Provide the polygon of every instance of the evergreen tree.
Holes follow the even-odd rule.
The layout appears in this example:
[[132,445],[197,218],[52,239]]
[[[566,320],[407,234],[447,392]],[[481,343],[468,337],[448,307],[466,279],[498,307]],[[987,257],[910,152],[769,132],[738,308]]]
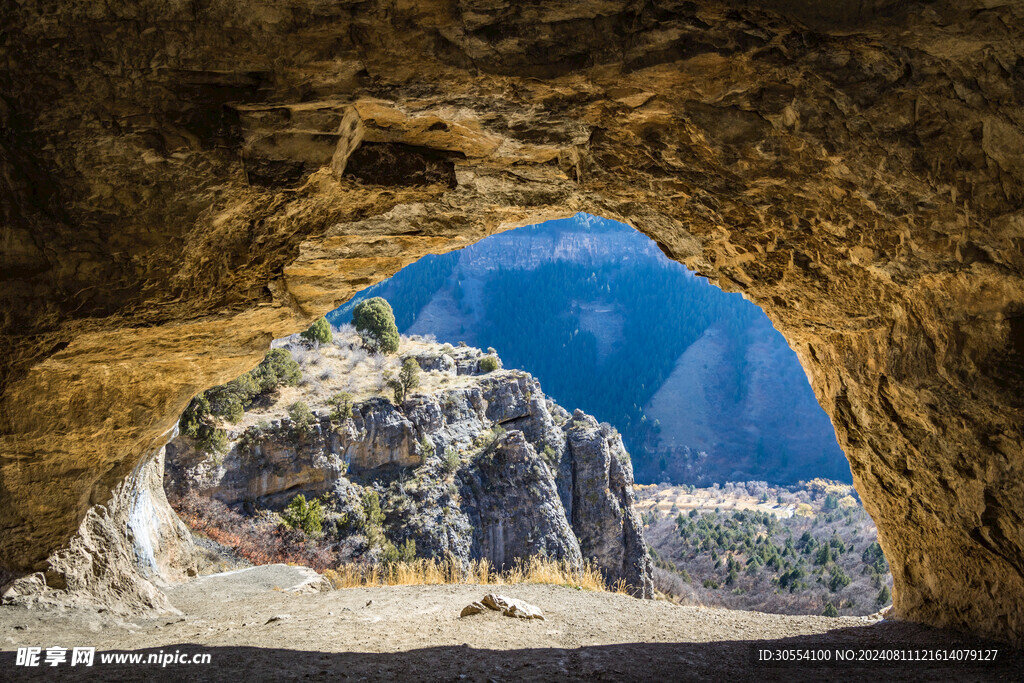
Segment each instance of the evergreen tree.
[[375,297],[359,302],[353,309],[353,324],[366,345],[374,351],[384,354],[391,354],[397,352],[400,339],[393,311],[388,301],[380,297]]
[[389,387],[393,390],[396,404],[401,405],[405,400],[408,395],[409,391],[419,385],[419,377],[420,367],[414,358],[407,358],[404,362],[397,378],[388,378],[387,381]]
[[291,501],[282,513],[284,524],[292,528],[300,529],[309,536],[316,536],[321,534],[324,517],[324,511],[321,502],[316,499],[308,502],[303,494],[299,494]]
[[320,318],[311,325],[308,329],[301,333],[301,337],[311,342],[315,342],[321,344],[327,344],[331,342],[333,337],[330,324],[325,318]]

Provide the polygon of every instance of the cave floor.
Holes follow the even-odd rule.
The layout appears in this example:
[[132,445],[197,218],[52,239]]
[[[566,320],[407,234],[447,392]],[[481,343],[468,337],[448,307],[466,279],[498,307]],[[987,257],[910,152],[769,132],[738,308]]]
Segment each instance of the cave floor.
[[[40,679],[155,680],[288,680],[327,677],[363,680],[778,680],[1020,680],[1024,667],[1024,653],[1002,646],[912,624],[851,617],[786,616],[675,605],[549,585],[482,586],[460,585],[357,588],[318,593],[289,592],[306,577],[301,569],[277,565],[202,578],[169,590],[171,601],[182,614],[125,618],[97,612],[0,608],[0,668],[4,680]],[[816,653],[825,648],[851,650],[999,649],[995,662],[835,662],[768,664],[758,660],[758,651],[769,649]],[[95,666],[15,667],[15,649],[29,647],[96,647]],[[527,600],[543,609],[546,621],[513,619],[492,612],[459,619],[460,609],[491,591]],[[99,654],[111,652],[210,654],[210,664],[102,664]]]

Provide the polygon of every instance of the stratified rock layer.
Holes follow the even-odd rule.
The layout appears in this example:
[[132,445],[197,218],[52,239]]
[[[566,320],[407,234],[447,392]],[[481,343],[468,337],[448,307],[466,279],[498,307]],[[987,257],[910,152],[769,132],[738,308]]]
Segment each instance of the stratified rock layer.
[[1024,241],[1024,9],[1022,3],[766,0],[762,2],[410,2],[284,0],[276,3],[28,0],[6,9],[0,93],[0,191],[3,339],[0,442],[0,556],[11,571],[45,569],[48,554],[66,545],[84,520],[161,440],[191,396],[255,366],[268,344],[422,255],[454,249],[508,227],[584,210],[628,222],[657,240],[666,253],[760,304],[797,351],[846,453],[895,575],[895,611],[901,616],[1020,640],[1024,635]]
[[0,604],[33,607],[87,607],[121,615],[153,610],[176,613],[163,591],[156,589],[195,575],[197,558],[190,531],[168,504],[163,485],[164,453],[162,449],[148,456],[112,493],[106,504],[91,507],[70,543],[50,556],[45,572],[37,572],[20,577],[0,587]]

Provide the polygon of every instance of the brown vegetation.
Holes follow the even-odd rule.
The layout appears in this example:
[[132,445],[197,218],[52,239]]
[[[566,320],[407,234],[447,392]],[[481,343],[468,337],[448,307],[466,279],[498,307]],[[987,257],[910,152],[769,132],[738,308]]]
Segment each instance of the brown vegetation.
[[236,512],[218,500],[191,494],[171,501],[172,507],[191,530],[233,550],[236,555],[254,564],[286,563],[303,565],[321,571],[337,564],[337,555],[328,548],[311,542],[303,531],[280,525],[267,518],[248,517]]
[[654,566],[654,580],[658,591],[683,604],[788,614],[823,614],[862,615],[874,613],[891,601],[892,576],[877,540],[877,529],[846,484],[817,479],[795,487],[765,487],[763,482],[731,483],[709,489],[647,487],[640,491],[642,516]]
[[527,583],[561,585],[585,590],[627,593],[623,580],[609,586],[597,566],[590,562],[577,569],[564,562],[535,556],[528,561],[518,561],[508,569],[497,568],[484,559],[472,561],[465,565],[455,559],[422,559],[385,563],[343,561],[348,553],[316,542],[299,529],[291,529],[276,523],[269,517],[246,517],[216,500],[192,494],[171,502],[177,513],[193,531],[231,549],[238,556],[254,564],[297,564],[310,567],[324,575],[335,588],[367,586],[460,584],[502,585]]

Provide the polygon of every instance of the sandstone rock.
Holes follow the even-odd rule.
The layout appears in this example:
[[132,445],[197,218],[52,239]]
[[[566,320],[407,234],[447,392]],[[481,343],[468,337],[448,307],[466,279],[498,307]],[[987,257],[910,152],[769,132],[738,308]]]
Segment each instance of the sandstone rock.
[[164,487],[164,473],[167,445],[158,451],[129,478],[124,495],[128,496],[127,524],[135,565],[143,577],[159,586],[177,583],[197,573],[197,553],[189,530],[169,506]]
[[[157,448],[192,396],[256,366],[271,339],[300,330],[338,303],[423,255],[457,249],[498,230],[585,210],[628,222],[655,239],[666,253],[762,306],[796,351],[851,463],[854,478],[892,567],[899,616],[1023,640],[1024,394],[1024,259],[1020,245],[1024,183],[1019,157],[1024,99],[1018,75],[1024,26],[1019,2],[738,0],[658,5],[590,1],[526,7],[501,1],[469,4],[294,1],[288,4],[176,3],[149,13],[129,4],[24,1],[8,10],[0,163],[2,354],[0,358],[0,556],[7,571],[43,571],[54,553],[69,549],[87,517]],[[365,131],[362,144],[342,145],[340,125],[352,107]],[[246,165],[263,157],[277,167],[250,177]],[[301,154],[279,154],[298,137]],[[121,523],[113,544],[129,543]]]
[[447,375],[458,375],[456,362],[452,356],[446,353],[439,353],[437,354],[420,354],[412,356],[418,363],[422,371],[431,372],[436,372]]
[[29,606],[33,597],[42,595],[47,590],[46,577],[41,571],[15,579],[0,587],[0,603],[7,605],[19,604]]
[[509,382],[503,377],[499,379],[488,377],[482,380],[480,384],[484,398],[487,402],[486,415],[488,420],[500,424],[529,415],[530,411],[530,405],[529,401],[533,391],[539,389],[532,377],[525,375],[518,375],[517,381]]
[[329,580],[312,569],[304,568],[295,568],[306,570],[307,574],[303,579],[283,590],[282,592],[303,594],[329,592],[334,589]]
[[[332,491],[347,468],[345,446],[353,431],[348,424],[341,433],[333,433],[324,419],[310,434],[297,435],[285,421],[273,421],[267,429],[252,427],[235,437],[223,458],[211,458],[208,453],[197,452],[189,439],[180,436],[168,444],[164,479],[166,490],[179,498],[190,491],[200,492],[230,505],[249,500],[272,505],[284,505],[299,492],[310,498]],[[367,457],[374,453],[375,443],[365,443],[360,446],[359,455]],[[382,460],[392,456],[389,449],[375,457]],[[399,431],[393,439],[400,442],[403,435]]]
[[178,614],[158,586],[181,580],[195,573],[194,549],[189,531],[169,507],[162,488],[163,449],[149,456],[114,492],[109,504],[91,509],[68,547],[53,553],[47,560],[47,569],[10,582],[3,590],[3,604],[46,607],[103,609],[115,614],[130,614],[142,611]]
[[545,620],[541,610],[537,607],[519,599],[511,598],[502,595],[492,594],[486,594],[482,600],[482,604],[491,610],[500,611],[506,616],[525,619],[534,619]]
[[374,399],[354,411],[355,438],[346,445],[345,458],[353,467],[363,469],[372,469],[385,464],[395,464],[403,466],[410,466],[419,464],[423,461],[413,445],[417,442],[415,426],[386,399]]

